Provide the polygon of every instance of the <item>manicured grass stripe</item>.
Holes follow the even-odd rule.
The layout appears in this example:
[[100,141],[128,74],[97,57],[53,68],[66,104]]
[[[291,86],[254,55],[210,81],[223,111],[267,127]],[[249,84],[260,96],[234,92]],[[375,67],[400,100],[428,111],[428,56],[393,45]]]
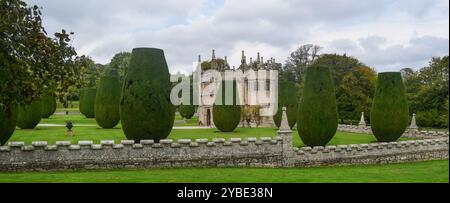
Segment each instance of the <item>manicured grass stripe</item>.
[[431,161],[394,164],[324,167],[306,168],[194,168],[172,169],[126,169],[83,171],[47,172],[18,172],[8,173],[0,172],[0,182],[156,182],[160,183],[181,182],[195,182],[200,183],[223,182],[290,182],[321,183],[348,182],[352,183],[367,182],[403,182],[407,183],[414,182],[424,183],[433,182],[449,182],[449,160],[443,160],[441,161]]

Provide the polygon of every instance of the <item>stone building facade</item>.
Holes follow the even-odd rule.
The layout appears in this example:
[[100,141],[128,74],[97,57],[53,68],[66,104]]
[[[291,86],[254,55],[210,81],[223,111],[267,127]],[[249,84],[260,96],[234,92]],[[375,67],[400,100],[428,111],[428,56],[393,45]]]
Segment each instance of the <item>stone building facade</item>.
[[[274,58],[270,58],[270,60],[265,61],[258,51],[256,61],[251,58],[251,56],[248,64],[244,51],[242,51],[241,62],[238,68],[232,67],[228,64],[227,57],[222,58],[216,58],[215,50],[212,50],[212,55],[211,60],[205,62],[209,64],[207,69],[201,65],[206,61],[202,61],[200,55],[198,58],[198,64],[194,74],[203,76],[197,82],[198,94],[199,107],[197,109],[197,113],[199,117],[199,126],[214,126],[212,111],[212,107],[215,100],[216,92],[219,87],[220,81],[214,71],[208,71],[210,70],[214,70],[220,73],[222,78],[224,79],[223,72],[230,69],[236,73],[242,73],[243,77],[242,80],[237,80],[237,89],[240,101],[243,108],[250,106],[257,106],[260,112],[258,118],[252,118],[251,124],[269,127],[274,127],[274,122],[271,115],[276,112],[276,104],[267,101],[267,99],[260,99],[270,97],[270,94],[277,94],[278,75],[274,73],[278,66],[277,65]],[[241,122],[241,126],[246,126],[247,122],[241,117],[243,119]],[[248,75],[250,69],[256,74],[254,76]]]

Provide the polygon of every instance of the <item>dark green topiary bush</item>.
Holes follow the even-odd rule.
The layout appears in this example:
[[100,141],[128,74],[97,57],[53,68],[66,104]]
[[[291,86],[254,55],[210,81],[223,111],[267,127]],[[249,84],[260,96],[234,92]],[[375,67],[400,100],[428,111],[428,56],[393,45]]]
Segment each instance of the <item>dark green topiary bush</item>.
[[96,88],[83,88],[79,91],[81,91],[80,96],[79,108],[81,113],[88,118],[94,118],[95,116],[95,104]]
[[185,105],[181,104],[179,105],[179,109],[180,115],[184,118],[188,119],[192,118],[195,113],[196,109],[194,105]]
[[35,128],[40,121],[42,117],[41,115],[42,111],[42,105],[41,100],[36,100],[31,103],[31,104],[24,106],[19,107],[18,111],[17,126],[22,129],[31,129]]
[[8,108],[3,105],[0,104],[0,145],[4,145],[9,139],[12,135],[16,127],[17,116],[18,114],[16,105],[13,105],[9,107]]
[[292,129],[295,124],[297,120],[298,106],[298,92],[297,88],[293,82],[287,81],[279,81],[278,88],[278,107],[277,112],[273,117],[275,123],[278,129],[280,127],[281,121],[282,111],[282,107],[286,107],[287,109],[286,111],[290,128]]
[[42,113],[42,118],[48,118],[52,115],[53,115],[56,110],[56,100],[55,96],[51,95],[45,95],[42,99],[41,104],[42,102],[42,110],[41,115]]
[[395,141],[404,133],[409,123],[409,111],[406,96],[405,89],[400,72],[385,72],[378,74],[378,79],[373,101],[371,112],[371,126],[373,133],[378,141],[384,142]]
[[302,98],[301,99],[299,105],[297,121],[298,122],[297,129],[300,136],[304,144],[308,146],[324,146],[332,139],[336,132],[338,123],[338,117],[333,78],[332,78],[330,70],[327,66],[314,65],[309,67],[308,67],[305,80]]
[[[216,128],[223,132],[232,132],[238,125],[241,119],[241,107],[239,104],[239,99],[236,93],[236,80],[231,81],[227,81],[223,80],[219,88],[216,95],[216,100],[213,105],[213,121]],[[231,83],[232,81],[233,85],[228,85],[233,87],[233,100],[232,105],[226,105],[226,96],[221,96],[225,94],[225,88],[226,84]],[[222,99],[221,103],[219,99]]]
[[111,128],[115,127],[118,123],[120,119],[119,109],[120,97],[120,86],[119,77],[116,71],[111,71],[106,74],[100,78],[97,89],[95,100],[95,118],[98,125],[103,128]]
[[120,104],[120,115],[123,130],[127,138],[137,141],[144,139],[154,139],[157,143],[161,139],[166,138],[170,133],[173,126],[175,115],[175,108],[170,99],[171,86],[169,73],[163,50],[154,48],[137,48],[133,49],[129,68],[124,79]]

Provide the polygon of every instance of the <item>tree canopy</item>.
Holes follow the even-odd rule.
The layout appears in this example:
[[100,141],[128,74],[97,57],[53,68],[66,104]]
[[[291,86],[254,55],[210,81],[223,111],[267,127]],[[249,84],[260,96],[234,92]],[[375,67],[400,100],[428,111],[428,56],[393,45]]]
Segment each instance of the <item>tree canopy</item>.
[[82,87],[94,87],[98,84],[97,83],[101,75],[103,69],[99,68],[103,66],[100,64],[95,64],[91,57],[84,55],[81,56],[76,59],[76,65],[78,66],[80,70],[81,80],[80,82]]
[[62,96],[67,89],[78,80],[78,70],[74,65],[74,61],[76,54],[74,48],[70,46],[70,36],[74,33],[67,33],[64,29],[60,32],[55,33],[53,38],[48,37],[46,32],[42,24],[42,14],[40,8],[35,5],[30,7],[24,2],[20,0],[11,0],[7,1],[0,1],[0,93],[0,103],[7,106],[15,103],[24,104],[28,104],[40,97],[43,93],[50,92],[56,92],[58,96]]
[[280,80],[286,80],[299,83],[299,96],[301,99],[304,83],[305,71],[308,66],[315,65],[326,66],[330,68],[334,81],[339,117],[342,123],[348,121],[346,120],[354,121],[358,120],[361,112],[365,112],[366,120],[369,121],[370,115],[370,108],[372,104],[373,93],[375,88],[376,73],[374,69],[367,66],[354,57],[347,56],[346,54],[341,55],[337,54],[319,54],[321,47],[316,45],[307,44],[301,46],[288,57],[286,64],[280,72]]
[[293,82],[297,84],[300,83],[304,80],[304,76],[306,72],[307,67],[319,57],[319,51],[323,48],[319,46],[312,44],[307,44],[299,46],[295,51],[293,51],[287,59],[284,66],[279,70],[279,74],[281,79]]
[[120,81],[122,82],[129,65],[131,57],[131,53],[129,52],[120,52],[116,54],[115,54],[111,60],[109,64],[109,67],[116,70],[119,76]]
[[443,57],[435,57],[431,59],[428,66],[426,66],[417,71],[408,68],[402,69],[403,77],[404,77],[408,100],[410,108],[410,114],[415,113],[417,114],[417,122],[419,126],[428,127],[448,127],[448,108],[449,86],[449,59],[448,55]]

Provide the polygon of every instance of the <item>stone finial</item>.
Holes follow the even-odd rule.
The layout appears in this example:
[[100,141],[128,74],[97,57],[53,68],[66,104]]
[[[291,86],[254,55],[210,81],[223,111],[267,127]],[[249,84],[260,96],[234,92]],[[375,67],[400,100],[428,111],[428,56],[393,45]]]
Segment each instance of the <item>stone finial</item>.
[[198,57],[198,61],[200,64],[201,60],[201,55],[199,53]]
[[227,56],[224,56],[225,65],[228,64],[227,60]]
[[416,115],[414,112],[413,114],[410,126],[409,125],[409,129],[413,129],[414,130],[418,129],[418,127],[416,123]]
[[260,63],[263,64],[264,62],[264,60],[262,56],[261,55],[261,59]]
[[212,60],[216,59],[215,53],[215,49],[212,49]]
[[286,111],[286,107],[282,107],[282,114],[281,123],[279,129],[279,131],[291,131],[290,126],[289,127]]
[[261,53],[257,52],[257,62],[259,65],[260,61],[260,54]]
[[361,112],[361,116],[360,121],[358,125],[361,127],[364,126],[365,128],[366,124],[364,117],[364,112]]
[[250,65],[252,62],[252,57],[250,57]]
[[241,60],[241,64],[245,64],[246,62],[244,51],[243,49],[242,51]]

